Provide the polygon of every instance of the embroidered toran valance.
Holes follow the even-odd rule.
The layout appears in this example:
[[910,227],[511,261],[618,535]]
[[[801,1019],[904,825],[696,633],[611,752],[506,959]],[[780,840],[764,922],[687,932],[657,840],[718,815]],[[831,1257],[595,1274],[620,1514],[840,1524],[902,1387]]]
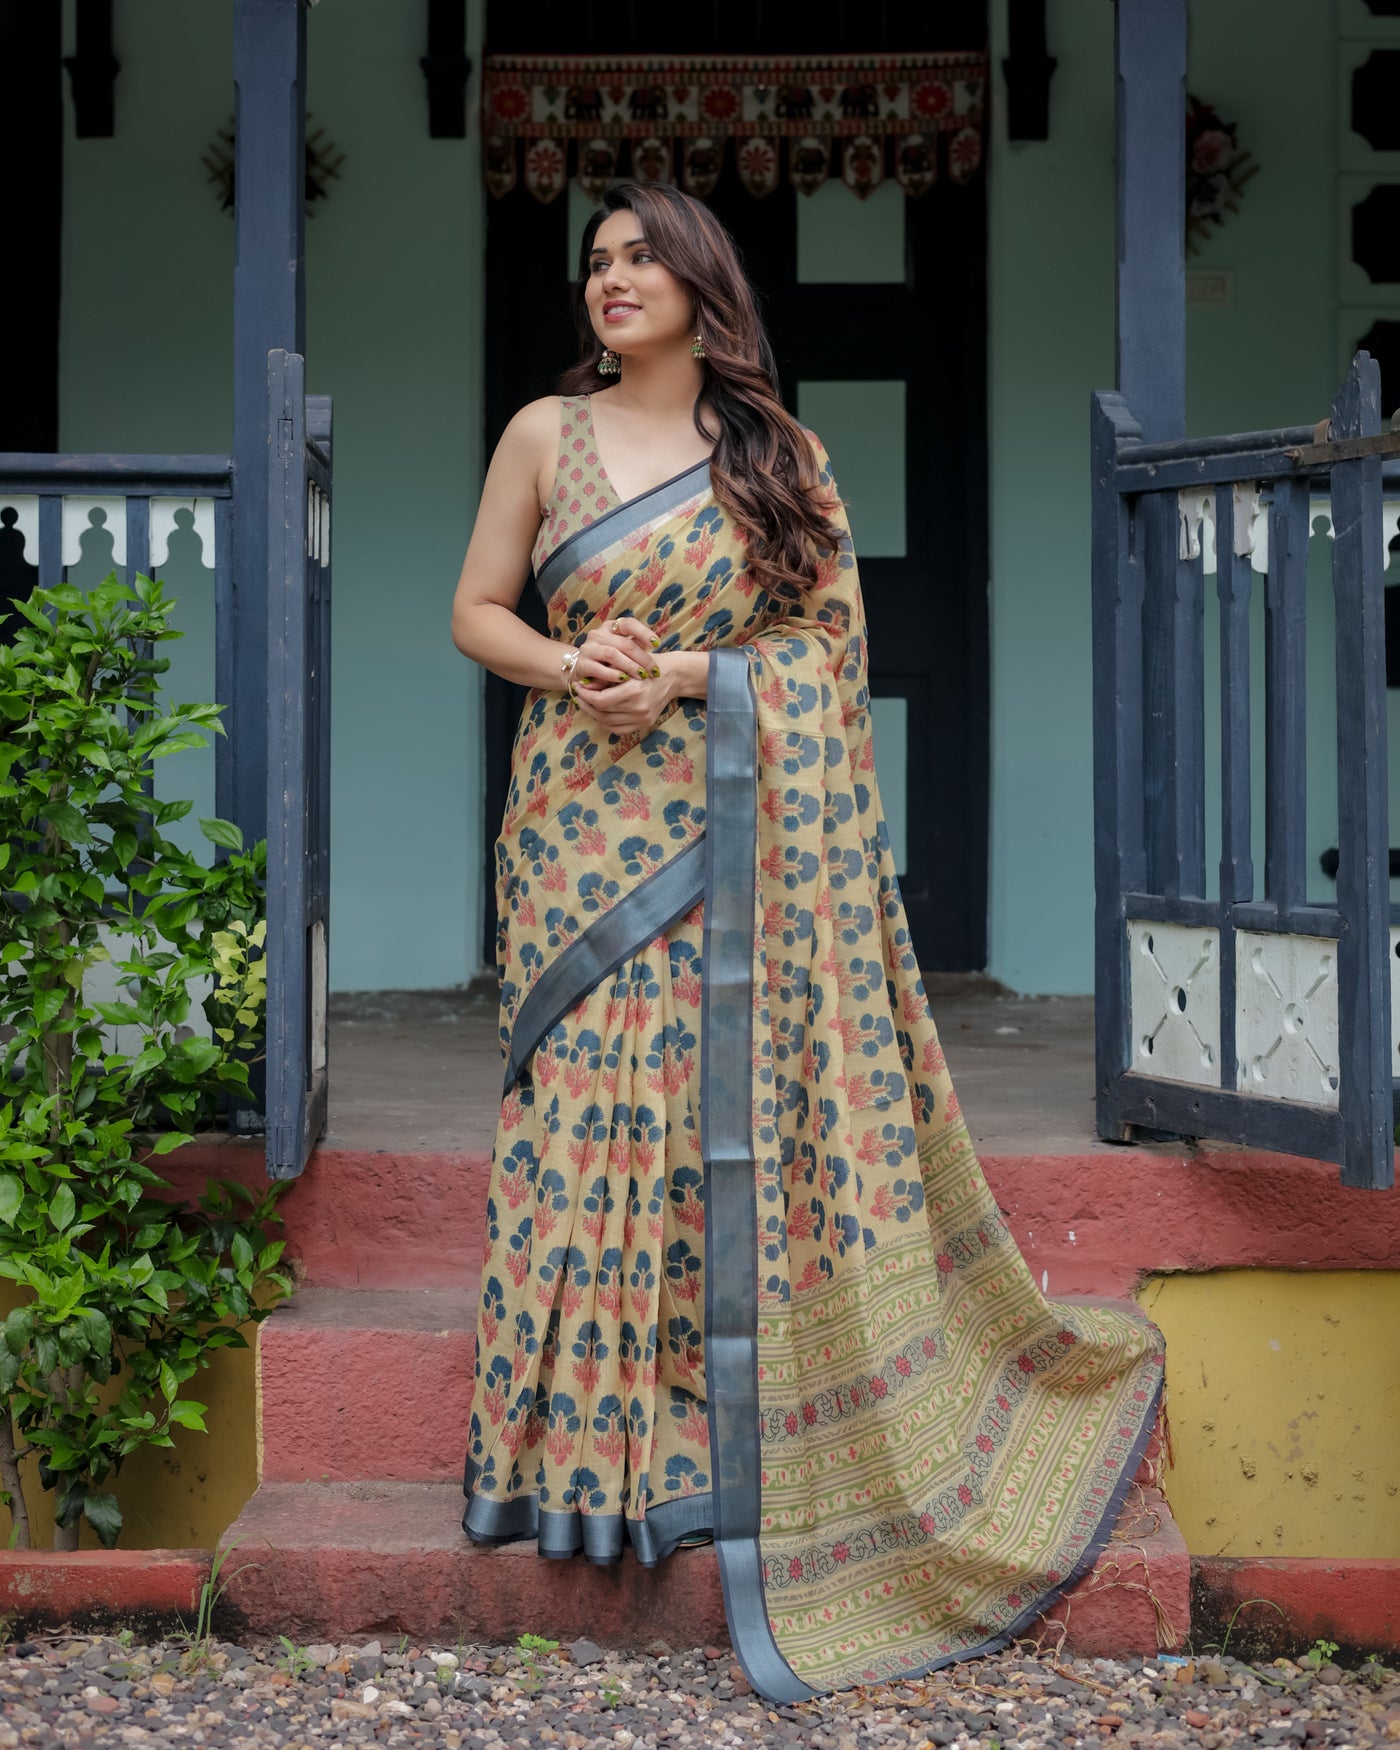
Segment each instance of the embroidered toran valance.
[[749,193],[762,197],[778,186],[780,142],[785,142],[787,175],[794,187],[809,195],[834,173],[861,198],[891,175],[909,196],[923,194],[938,176],[940,146],[949,174],[958,182],[969,180],[981,161],[987,63],[982,53],[958,53],[857,57],[679,57],[613,60],[584,57],[487,57],[482,103],[485,181],[493,196],[507,195],[521,181],[538,200],[548,203],[564,190],[571,170],[593,200],[620,174],[645,182],[678,182],[701,199],[716,187],[731,140],[738,175]]

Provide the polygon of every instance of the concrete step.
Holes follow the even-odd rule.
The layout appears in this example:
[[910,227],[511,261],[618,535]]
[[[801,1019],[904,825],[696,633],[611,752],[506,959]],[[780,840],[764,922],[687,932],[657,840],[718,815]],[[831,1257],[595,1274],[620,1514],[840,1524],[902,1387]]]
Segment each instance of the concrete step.
[[[363,1290],[304,1288],[258,1328],[259,1480],[277,1484],[369,1481],[436,1482],[459,1479],[467,1442],[475,1353],[478,1272],[473,1270],[459,1289]],[[1149,1488],[1161,1484],[1163,1436],[1160,1421],[1138,1469],[1137,1482]]]
[[[416,1641],[452,1645],[459,1639],[508,1645],[525,1631],[565,1641],[586,1635],[604,1645],[638,1649],[660,1634],[677,1650],[728,1640],[717,1563],[712,1547],[678,1552],[653,1570],[642,1569],[628,1556],[612,1568],[542,1560],[530,1542],[485,1549],[471,1544],[460,1530],[462,1498],[458,1484],[362,1481],[300,1484],[263,1483],[226,1536],[237,1547],[220,1575],[228,1584],[225,1603],[246,1633],[313,1641],[408,1635]],[[1146,1655],[1185,1640],[1190,1627],[1190,1558],[1165,1501],[1155,1490],[1133,1489],[1110,1543],[1093,1568],[1030,1633],[1082,1656]]]
[[264,1483],[346,1482],[373,1479],[406,1482],[447,1482],[461,1477],[466,1448],[474,1363],[478,1273],[474,1266],[456,1288],[353,1290],[306,1287],[258,1328],[259,1476]]
[[[448,1154],[401,1154],[318,1147],[304,1174],[286,1187],[279,1201],[289,1255],[296,1263],[301,1281],[315,1287],[353,1289],[457,1289],[479,1269],[484,1233],[484,1212],[491,1161],[489,1148]],[[153,1163],[181,1199],[197,1197],[209,1177],[237,1180],[261,1194],[267,1190],[262,1143],[236,1138],[211,1141],[202,1138]]]
[[[260,1481],[279,1484],[371,1481],[448,1482],[460,1479],[467,1442],[475,1353],[477,1271],[459,1289],[367,1290],[305,1288],[259,1327]],[[1137,1483],[1150,1488],[1161,1484],[1163,1437],[1159,1422],[1137,1472]]]

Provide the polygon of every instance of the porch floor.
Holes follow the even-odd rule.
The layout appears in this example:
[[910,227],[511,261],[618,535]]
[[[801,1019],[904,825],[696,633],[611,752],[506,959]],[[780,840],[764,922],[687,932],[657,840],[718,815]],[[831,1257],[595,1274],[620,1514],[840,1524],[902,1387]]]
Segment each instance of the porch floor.
[[[494,1137],[501,1073],[494,995],[463,987],[437,990],[334,993],[329,1008],[330,1110],[327,1147],[400,1152],[489,1151]],[[1013,995],[979,975],[933,975],[925,980],[953,1079],[978,1152],[991,1155],[1082,1154],[1113,1150],[1094,1135],[1093,998]]]

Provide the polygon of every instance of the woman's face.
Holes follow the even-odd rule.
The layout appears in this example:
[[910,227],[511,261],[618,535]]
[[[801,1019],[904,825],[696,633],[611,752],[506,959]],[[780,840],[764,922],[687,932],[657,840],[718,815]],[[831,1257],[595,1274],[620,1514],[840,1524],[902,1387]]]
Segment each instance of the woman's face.
[[610,214],[598,227],[588,267],[584,298],[593,327],[603,345],[622,355],[688,344],[693,331],[693,305],[688,291],[650,251],[637,215],[626,209]]

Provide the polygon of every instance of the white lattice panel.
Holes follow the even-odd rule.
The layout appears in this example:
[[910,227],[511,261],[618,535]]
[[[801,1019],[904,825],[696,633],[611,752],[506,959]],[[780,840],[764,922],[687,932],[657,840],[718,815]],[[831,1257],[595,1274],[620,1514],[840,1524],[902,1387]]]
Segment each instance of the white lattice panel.
[[314,483],[308,483],[307,512],[307,555],[323,564],[328,564],[330,560],[330,502]]
[[[81,563],[83,541],[89,534],[110,536],[112,543],[112,562],[115,567],[126,564],[126,500],[122,497],[92,497],[65,495],[62,501],[62,538],[61,561],[66,568]],[[90,520],[93,512],[103,513],[97,522]]]
[[[1314,535],[1325,535],[1330,538],[1335,538],[1335,528],[1330,497],[1314,497],[1311,501],[1311,522]],[[1400,535],[1400,497],[1386,496],[1382,503],[1382,535],[1383,547],[1388,550],[1390,542]]]
[[1391,1026],[1391,1055],[1392,1077],[1400,1080],[1400,977],[1397,973],[1397,960],[1400,956],[1400,928],[1392,927],[1390,931],[1389,991]]
[[1336,943],[1330,939],[1299,935],[1240,931],[1236,937],[1237,967],[1236,1035],[1239,1089],[1243,1091],[1323,1107],[1339,1106],[1338,995]]
[[1220,1085],[1220,1018],[1219,937],[1216,929],[1140,920],[1128,920],[1129,949],[1132,1069],[1156,1077],[1216,1088]]
[[23,543],[23,558],[28,564],[37,565],[39,540],[39,500],[37,494],[0,498],[0,512],[13,511],[12,519],[0,516],[0,528],[8,532],[5,538],[13,540],[13,532],[17,532]]
[[[1213,490],[1190,488],[1178,492],[1179,557],[1186,562],[1202,556],[1205,575],[1214,575],[1218,564],[1215,539]],[[1253,571],[1264,575],[1268,569],[1269,503],[1256,487],[1248,485],[1234,487],[1235,553],[1250,556]],[[1313,497],[1310,510],[1311,536],[1335,536],[1330,498]],[[1387,550],[1391,540],[1400,534],[1400,498],[1392,494],[1384,499],[1382,507],[1382,537]]]
[[171,534],[192,531],[202,542],[201,562],[205,568],[212,569],[216,566],[215,500],[211,497],[189,498],[152,498],[150,502],[150,569],[154,571],[168,562]]

